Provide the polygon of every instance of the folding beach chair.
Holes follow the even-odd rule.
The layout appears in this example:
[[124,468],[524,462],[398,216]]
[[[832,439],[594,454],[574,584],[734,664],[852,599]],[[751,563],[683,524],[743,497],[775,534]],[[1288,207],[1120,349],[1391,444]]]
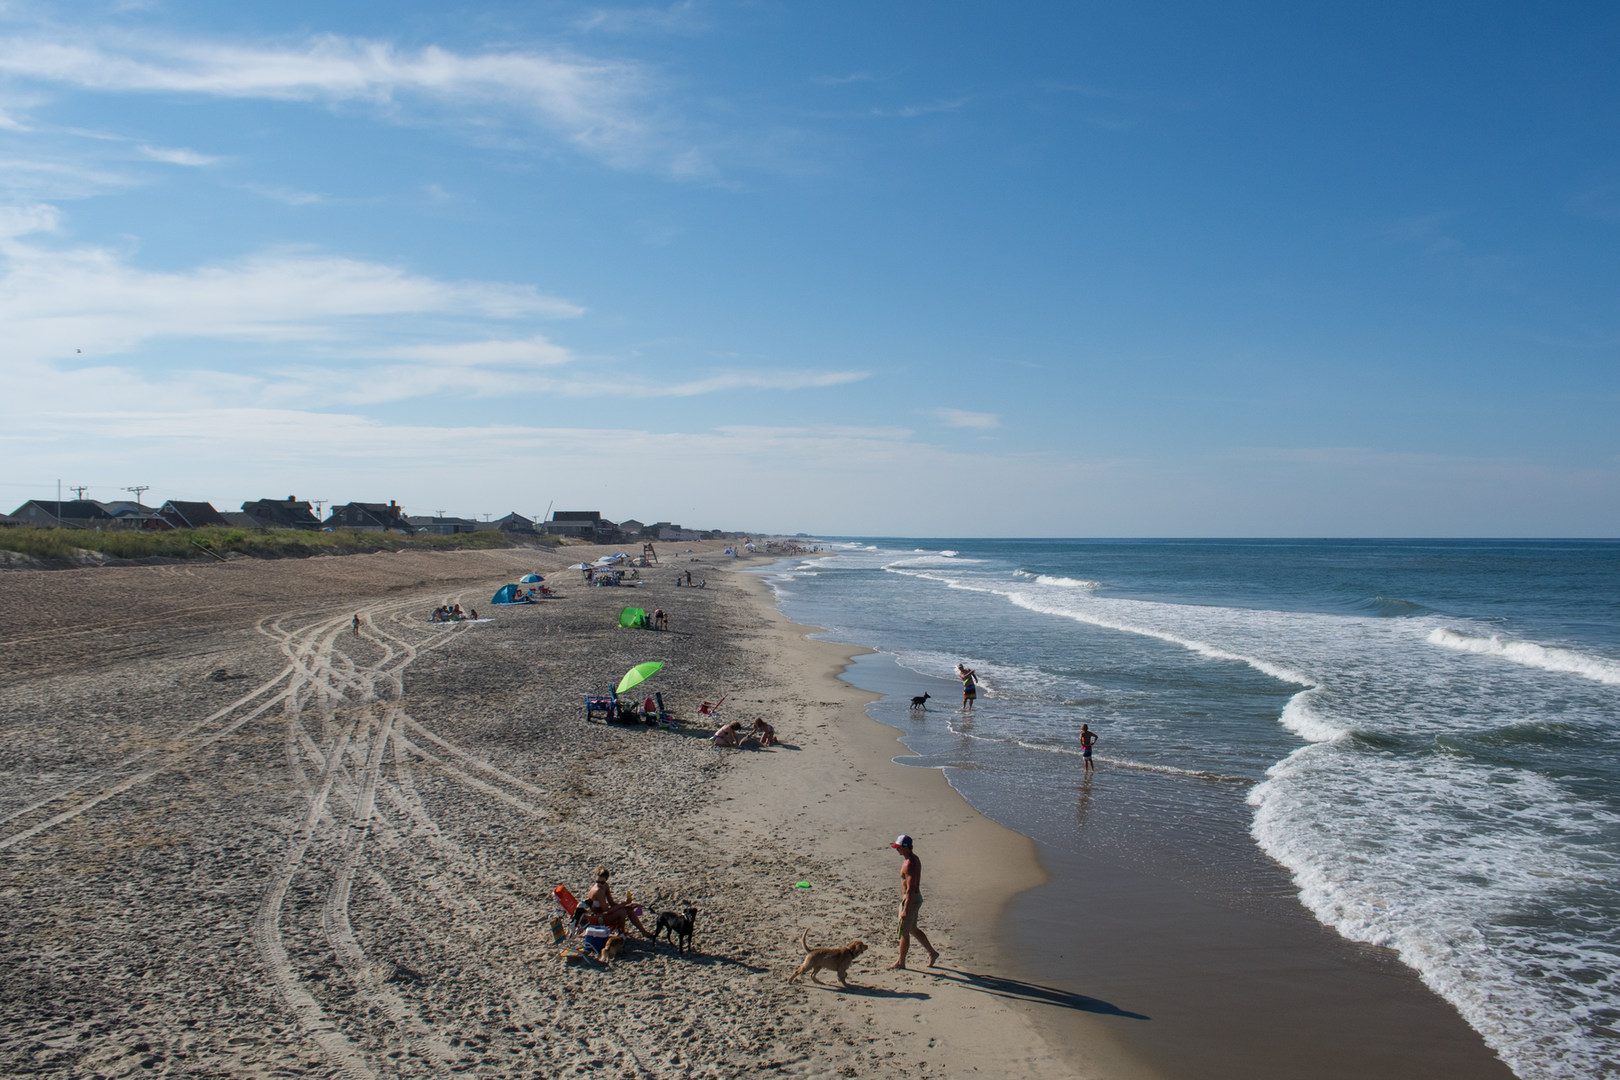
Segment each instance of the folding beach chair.
[[706,701],[702,702],[698,709],[699,715],[712,716],[721,707],[726,699],[726,696],[722,696],[719,701],[713,703]]

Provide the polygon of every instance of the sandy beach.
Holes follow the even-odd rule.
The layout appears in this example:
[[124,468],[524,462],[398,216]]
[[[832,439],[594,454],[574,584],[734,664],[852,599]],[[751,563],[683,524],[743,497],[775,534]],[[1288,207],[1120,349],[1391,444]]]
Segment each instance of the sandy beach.
[[[563,566],[595,550],[420,553],[0,574],[5,679],[0,688],[0,958],[0,1072],[38,1076],[635,1076],[1076,1075],[1076,1059],[1038,1034],[1027,1004],[1053,992],[1008,976],[994,944],[997,913],[1013,895],[1044,880],[1030,842],[980,817],[934,772],[893,765],[894,733],[864,716],[869,696],[836,679],[850,650],[807,640],[713,544],[669,557],[636,588],[586,588]],[[551,940],[555,884],[582,895],[598,862],[612,867],[615,889],[654,910],[698,908],[694,952],[634,940],[614,965],[560,961]],[[585,722],[583,700],[640,660],[667,661],[650,684],[689,725],[680,733]],[[924,924],[943,954],[935,970],[892,972],[899,861],[887,842],[909,831],[926,866]],[[788,983],[806,927],[813,945],[867,940],[848,990]],[[697,705],[726,696],[721,718],[771,720],[783,746],[718,752]],[[547,574],[561,596],[533,606],[488,608],[494,589],[528,569]],[[1097,1076],[1143,1075],[1104,1038],[1089,1040],[1081,1066]],[[669,632],[618,629],[615,615],[626,603],[670,612]],[[428,611],[452,599],[491,622],[429,625]],[[708,588],[676,587],[685,569]]]

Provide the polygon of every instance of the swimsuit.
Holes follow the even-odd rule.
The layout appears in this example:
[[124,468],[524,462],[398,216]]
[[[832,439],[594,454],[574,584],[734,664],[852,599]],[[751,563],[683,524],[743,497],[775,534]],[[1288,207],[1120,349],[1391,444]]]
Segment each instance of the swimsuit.
[[916,930],[918,911],[922,902],[922,896],[914,894],[909,899],[906,906],[905,914],[900,918],[898,935],[901,939],[906,937],[908,933]]

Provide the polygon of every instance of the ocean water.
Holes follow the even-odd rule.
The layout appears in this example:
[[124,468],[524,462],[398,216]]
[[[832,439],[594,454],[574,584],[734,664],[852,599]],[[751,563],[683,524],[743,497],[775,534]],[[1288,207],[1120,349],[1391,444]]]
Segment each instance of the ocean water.
[[[1280,863],[1300,904],[1347,939],[1387,946],[1453,1005],[1523,1080],[1620,1075],[1620,542],[1607,541],[827,541],[830,557],[782,562],[764,571],[789,618],[826,628],[828,639],[879,649],[931,694],[929,713],[912,715],[898,697],[873,712],[903,729],[915,763],[940,768],[975,806],[1039,841],[1075,850],[1123,843],[1122,815],[1132,816],[1131,855],[1234,897],[1274,890]],[[1076,791],[1080,723],[1097,730],[1099,768],[1131,795],[1103,806],[1039,793]],[[963,714],[952,669],[963,660],[983,677],[978,708]],[[1164,845],[1143,844],[1143,820],[1157,824]]]

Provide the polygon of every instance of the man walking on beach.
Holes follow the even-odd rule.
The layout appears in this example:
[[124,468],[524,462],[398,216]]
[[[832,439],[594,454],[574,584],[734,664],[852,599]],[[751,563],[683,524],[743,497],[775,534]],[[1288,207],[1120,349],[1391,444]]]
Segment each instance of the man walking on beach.
[[361,635],[361,622],[359,614],[355,614],[352,623],[353,634],[357,637]]
[[937,962],[938,954],[917,924],[918,912],[923,899],[920,890],[921,867],[919,858],[913,853],[911,836],[902,834],[890,845],[904,857],[901,872],[902,894],[899,912],[899,943],[897,960],[890,966],[890,970],[904,970],[911,939],[914,935],[929,955],[931,967]]

